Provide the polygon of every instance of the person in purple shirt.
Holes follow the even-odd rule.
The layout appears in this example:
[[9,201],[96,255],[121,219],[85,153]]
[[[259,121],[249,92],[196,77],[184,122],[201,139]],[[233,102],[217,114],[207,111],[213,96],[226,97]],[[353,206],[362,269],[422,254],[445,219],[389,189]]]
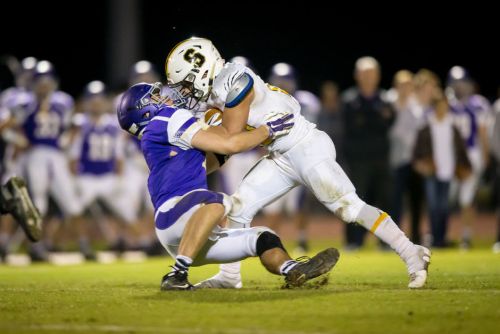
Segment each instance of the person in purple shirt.
[[450,103],[450,107],[455,124],[466,144],[467,154],[472,166],[472,174],[466,179],[459,182],[458,193],[458,201],[461,208],[462,232],[462,239],[459,246],[463,249],[469,249],[471,245],[472,225],[475,219],[474,199],[479,185],[482,174],[488,164],[489,156],[489,133],[493,125],[493,110],[491,105],[486,98],[476,93],[476,85],[466,69],[460,66],[454,66],[449,70],[446,91]]
[[[67,158],[61,144],[61,139],[64,133],[68,130],[74,105],[73,99],[66,93],[57,90],[58,84],[53,65],[47,61],[39,61],[34,71],[33,90],[19,104],[16,108],[15,117],[21,132],[28,141],[28,147],[26,151],[24,163],[28,182],[28,187],[33,197],[34,203],[43,217],[47,216],[49,195],[53,197],[57,205],[72,224],[82,224],[81,219],[82,208],[74,186],[73,179],[69,169]],[[45,243],[49,249],[52,248],[53,237],[58,227],[47,225]],[[80,247],[83,254],[88,258],[94,258],[86,238],[81,238]]]
[[267,115],[265,124],[252,131],[230,135],[221,127],[212,127],[197,118],[188,110],[174,107],[183,105],[184,101],[175,90],[164,90],[166,95],[160,95],[162,88],[160,83],[152,84],[141,83],[133,86],[124,93],[117,110],[120,127],[141,139],[141,148],[150,170],[148,186],[155,209],[156,233],[161,243],[176,261],[171,272],[164,276],[161,283],[161,290],[188,290],[194,288],[187,279],[189,267],[203,264],[232,262],[257,255],[266,269],[272,273],[284,276],[288,285],[299,286],[309,279],[330,271],[339,258],[338,250],[327,249],[303,264],[290,258],[277,235],[269,229],[261,227],[238,229],[228,229],[221,227],[223,220],[233,204],[227,195],[207,190],[206,173],[217,167],[224,158],[218,159],[211,152],[221,155],[233,154],[252,148],[267,140],[286,134],[293,125],[293,115],[286,113],[272,113]]
[[[122,186],[124,181],[122,175],[124,134],[119,127],[115,118],[108,113],[111,107],[106,91],[105,85],[100,81],[92,81],[87,85],[82,99],[83,113],[75,116],[74,120],[77,130],[72,142],[70,153],[72,171],[76,176],[76,183],[82,207],[86,210],[97,200],[102,200],[120,222],[132,225],[137,221],[137,214],[133,207],[128,204],[127,195]],[[86,230],[81,232],[86,234]]]

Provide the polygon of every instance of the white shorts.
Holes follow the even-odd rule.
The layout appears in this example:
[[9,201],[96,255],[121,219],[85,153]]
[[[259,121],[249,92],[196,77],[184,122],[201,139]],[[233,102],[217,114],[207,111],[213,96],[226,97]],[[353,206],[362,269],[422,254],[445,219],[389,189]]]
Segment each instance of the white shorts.
[[122,183],[124,180],[114,174],[94,175],[84,175],[78,176],[76,180],[77,187],[83,209],[87,209],[90,204],[99,199],[103,201],[113,212],[116,215],[129,224],[137,222],[137,212],[128,200],[129,195],[127,191],[124,191]]
[[467,153],[472,166],[472,172],[470,176],[466,179],[458,183],[458,200],[461,207],[467,207],[472,204],[478,189],[479,184],[483,171],[484,167],[484,163],[481,151],[478,147],[477,149],[468,150]]
[[354,186],[342,169],[335,160],[336,154],[334,145],[328,134],[313,128],[301,141],[283,154],[273,152],[259,161],[246,176],[233,196],[233,207],[228,216],[232,222],[248,226],[256,213],[263,208],[288,192],[293,188],[301,184],[305,185],[315,196],[323,204],[345,222],[354,222],[365,203],[356,195]]
[[83,208],[77,195],[73,177],[70,172],[68,162],[63,152],[53,148],[41,146],[37,146],[30,149],[26,154],[26,170],[28,185],[31,194],[35,205],[39,210],[42,216],[47,215],[49,194],[53,197],[57,204],[64,214],[71,216],[81,215]]
[[[161,243],[167,251],[172,257],[176,257],[185,227],[191,217],[202,205],[212,203],[218,203],[223,204],[227,212],[231,206],[230,199],[227,195],[202,189],[198,189],[188,193],[182,196],[178,196],[170,199],[163,204],[158,210],[155,215],[156,233]],[[256,246],[259,235],[264,231],[271,231],[266,228],[252,228],[228,229],[217,227],[212,231],[207,242],[193,261],[193,266],[218,263],[228,263],[242,260],[246,258],[256,256]]]

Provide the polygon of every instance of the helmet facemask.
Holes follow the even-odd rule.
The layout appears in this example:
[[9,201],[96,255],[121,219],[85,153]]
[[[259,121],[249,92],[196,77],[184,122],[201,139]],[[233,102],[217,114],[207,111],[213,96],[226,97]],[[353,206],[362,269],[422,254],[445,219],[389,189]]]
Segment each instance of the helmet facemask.
[[186,103],[186,99],[177,91],[173,89],[164,89],[163,85],[159,82],[155,82],[151,87],[137,102],[137,108],[142,109],[147,106],[151,105],[155,106],[158,110],[165,106],[170,106],[179,108],[184,106]]
[[[201,102],[206,102],[210,94],[211,88],[212,80],[209,80],[208,85],[208,89],[206,93],[201,89],[196,88],[196,73],[190,72],[183,80],[179,82],[174,84],[170,84],[169,87],[177,91],[186,101],[185,108],[191,110],[196,109]],[[209,71],[205,71],[202,80],[206,79]],[[197,71],[199,69],[193,69],[193,71]]]
[[182,107],[186,104],[186,100],[181,95],[178,91],[163,87],[160,82],[155,82],[151,87],[142,97],[137,100],[135,107],[138,110],[144,110],[141,121],[136,124],[128,131],[136,135],[141,139],[145,127],[158,112],[162,108],[166,106],[178,107]]

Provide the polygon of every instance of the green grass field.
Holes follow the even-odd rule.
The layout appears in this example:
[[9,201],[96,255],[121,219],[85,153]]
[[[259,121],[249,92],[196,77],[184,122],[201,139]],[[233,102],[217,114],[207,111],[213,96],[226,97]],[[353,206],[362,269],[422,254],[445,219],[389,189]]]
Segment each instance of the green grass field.
[[[488,248],[464,253],[456,251],[434,252],[427,288],[419,291],[411,291],[406,288],[407,280],[405,269],[397,256],[392,253],[369,251],[354,253],[343,253],[337,266],[332,273],[328,285],[318,289],[280,290],[282,279],[264,272],[257,260],[248,260],[243,263],[244,286],[243,290],[222,290],[183,292],[159,292],[159,282],[171,261],[166,259],[154,259],[140,264],[118,263],[109,265],[91,264],[68,267],[56,267],[48,265],[35,265],[24,268],[0,266],[0,333],[68,332],[89,333],[115,332],[136,333],[230,333],[238,334],[281,333],[500,333],[500,256],[492,254]],[[195,282],[216,272],[217,266],[204,267],[191,270],[191,281]]]

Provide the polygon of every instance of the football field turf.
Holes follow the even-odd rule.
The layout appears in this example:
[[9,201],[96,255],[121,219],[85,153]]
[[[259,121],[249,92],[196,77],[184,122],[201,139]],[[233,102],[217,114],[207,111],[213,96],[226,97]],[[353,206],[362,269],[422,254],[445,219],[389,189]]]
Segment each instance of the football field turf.
[[[463,253],[456,251],[436,251],[433,255],[428,286],[419,292],[406,289],[407,278],[404,266],[396,255],[390,252],[365,251],[354,253],[341,252],[340,261],[332,273],[328,284],[318,289],[280,290],[282,279],[267,273],[260,266],[258,260],[248,260],[243,263],[244,286],[243,290],[220,290],[185,292],[159,292],[159,282],[172,260],[159,258],[138,264],[118,263],[107,265],[96,264],[62,267],[47,265],[35,265],[24,268],[0,266],[0,333],[61,333],[66,332],[89,333],[230,333],[238,334],[315,333],[500,333],[500,255],[495,255],[488,249]],[[191,269],[191,280],[195,282],[216,272],[217,266]]]

